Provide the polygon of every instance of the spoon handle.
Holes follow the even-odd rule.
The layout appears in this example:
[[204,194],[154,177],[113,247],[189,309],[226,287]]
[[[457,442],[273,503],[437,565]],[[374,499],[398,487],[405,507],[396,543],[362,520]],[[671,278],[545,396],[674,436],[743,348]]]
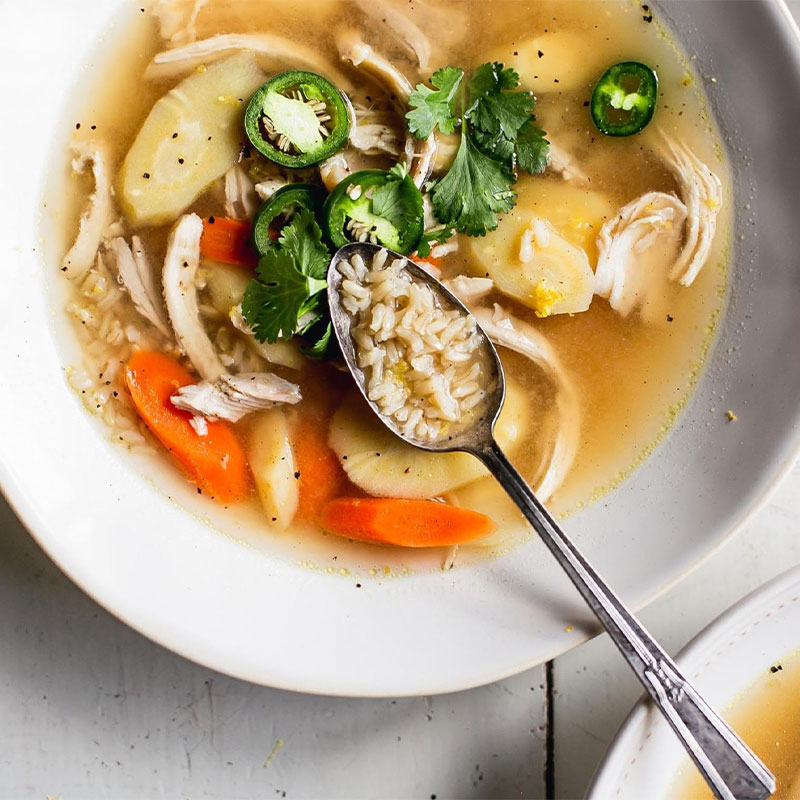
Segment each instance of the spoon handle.
[[719,800],[765,800],[775,789],[775,779],[759,759],[703,699],[666,653],[604,582],[553,519],[496,443],[492,442],[478,454],[544,541],[606,630],[667,720]]

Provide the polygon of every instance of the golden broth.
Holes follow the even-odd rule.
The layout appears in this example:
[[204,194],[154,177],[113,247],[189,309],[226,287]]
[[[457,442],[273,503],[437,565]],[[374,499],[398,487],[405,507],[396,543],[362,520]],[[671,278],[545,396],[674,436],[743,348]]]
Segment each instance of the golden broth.
[[[675,180],[648,148],[657,126],[681,138],[721,178],[727,194],[712,253],[692,287],[670,286],[663,320],[647,326],[634,316],[625,320],[597,296],[586,313],[537,319],[531,311],[498,294],[494,299],[544,332],[578,385],[582,415],[581,443],[574,467],[550,503],[561,514],[588,502],[618,483],[651,449],[675,419],[701,369],[725,295],[730,218],[730,178],[719,136],[708,114],[704,96],[689,62],[650,13],[628,0],[602,2],[591,0],[429,0],[425,4],[398,0],[391,4],[431,36],[431,69],[450,64],[471,68],[494,58],[515,66],[538,97],[537,117],[551,138],[575,154],[592,180],[588,189],[551,175],[519,177],[519,204],[509,217],[534,213],[548,218],[564,237],[585,248],[594,266],[594,238],[602,223],[617,209],[647,190],[676,191]],[[125,22],[125,32],[108,36],[99,76],[77,109],[75,138],[99,139],[108,144],[115,166],[120,163],[155,100],[180,79],[149,81],[140,77],[153,55],[165,47],[149,12]],[[366,25],[367,38],[390,57],[416,82],[419,78],[393,39],[347,0],[208,0],[196,15],[195,28],[198,39],[219,33],[267,30],[304,43],[339,65],[332,32],[343,19]],[[585,105],[600,71],[622,59],[639,59],[653,66],[659,73],[661,93],[654,123],[642,135],[618,140],[600,135],[592,125]],[[541,441],[542,421],[553,410],[553,386],[520,355],[502,352],[507,373],[528,392],[528,436],[511,455],[525,474],[534,475],[548,441]],[[282,535],[295,551],[309,546],[327,560],[333,552],[363,557],[365,547],[324,536],[300,525]],[[60,217],[64,252],[75,235],[75,221],[88,193],[85,181],[75,180]],[[482,265],[464,236],[459,250],[442,261],[444,274],[482,274]],[[162,258],[168,226],[140,230],[153,260]],[[457,492],[463,504],[501,503],[502,491],[485,484],[474,498]],[[325,374],[310,364],[298,380],[304,393]],[[205,505],[205,512],[224,529],[235,514]],[[209,195],[191,206],[199,213],[218,213],[219,202]],[[257,502],[239,516],[253,529],[259,528]]]
[[[757,754],[776,777],[777,788],[771,800],[797,800],[800,796],[800,655],[795,653],[773,665],[768,672],[746,690],[746,699],[736,702],[725,716],[726,720]],[[693,772],[674,794],[675,800],[713,800],[713,795],[697,772]]]

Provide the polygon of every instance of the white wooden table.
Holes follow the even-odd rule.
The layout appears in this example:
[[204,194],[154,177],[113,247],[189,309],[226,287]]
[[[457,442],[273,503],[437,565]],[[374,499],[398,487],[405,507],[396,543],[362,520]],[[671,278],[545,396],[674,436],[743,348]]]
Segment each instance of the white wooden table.
[[[64,578],[36,546],[5,504],[0,501],[0,800],[147,800],[154,798],[245,800],[280,798],[345,798],[352,800],[431,798],[580,798],[614,734],[641,690],[606,637],[599,637],[548,665],[496,684],[455,695],[397,700],[351,700],[298,695],[249,685],[195,665],[154,645],[113,618]],[[688,578],[641,613],[645,624],[673,653],[730,604],[771,577],[800,562],[800,466],[744,531]],[[800,17],[800,0],[789,0],[794,14]]]

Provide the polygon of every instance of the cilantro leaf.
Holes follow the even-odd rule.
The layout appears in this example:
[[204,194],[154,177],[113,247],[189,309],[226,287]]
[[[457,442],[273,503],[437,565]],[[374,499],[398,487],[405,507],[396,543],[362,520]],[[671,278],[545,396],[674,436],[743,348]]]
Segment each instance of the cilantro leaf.
[[409,176],[406,168],[403,164],[394,166],[390,171],[390,179],[384,184],[376,188],[372,196],[371,210],[373,214],[386,220],[399,232],[407,230],[410,224],[422,215],[422,199],[419,191]]
[[497,62],[489,62],[481,65],[473,71],[469,84],[469,101],[471,106],[477,99],[491,94],[498,93],[504,90],[517,88],[520,81],[519,74],[511,68],[504,68],[504,64]]
[[432,244],[442,244],[451,238],[455,234],[455,229],[446,227],[441,229],[423,233],[423,235],[417,247],[417,255],[424,259],[430,256]]
[[326,275],[331,255],[321,240],[322,234],[310,211],[299,209],[290,223],[284,227],[276,247],[271,248],[260,260],[257,269],[258,280],[250,280],[242,302],[243,315],[259,341],[276,342],[279,338],[288,339],[296,333],[299,319],[320,306],[319,295],[327,288]]
[[432,201],[437,218],[443,223],[471,236],[483,236],[489,230],[494,230],[498,224],[498,214],[510,211],[515,204],[516,194],[511,187],[515,180],[513,172],[503,163],[482,152],[469,135],[465,121],[462,126],[464,130],[458,152],[448,172],[432,189]]
[[549,141],[545,138],[546,132],[536,126],[532,118],[520,130],[516,140],[516,154],[518,166],[531,174],[542,173],[546,168],[548,163],[549,147]]
[[421,83],[416,86],[409,99],[410,111],[406,114],[409,130],[417,137],[423,139],[428,138],[437,126],[443,134],[452,134],[458,122],[457,112],[454,107],[459,87],[464,75],[464,71],[453,67],[445,67],[434,72],[430,79],[433,89]]

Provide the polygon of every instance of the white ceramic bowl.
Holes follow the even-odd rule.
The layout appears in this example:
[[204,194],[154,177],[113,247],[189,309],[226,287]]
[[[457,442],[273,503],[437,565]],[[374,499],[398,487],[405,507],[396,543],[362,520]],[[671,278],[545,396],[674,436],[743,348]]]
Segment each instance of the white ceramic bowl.
[[[501,559],[451,571],[362,582],[308,570],[283,554],[243,547],[188,514],[141,477],[137,464],[107,440],[67,386],[63,375],[64,353],[54,340],[67,338],[43,286],[58,264],[38,223],[43,201],[57,210],[60,198],[40,194],[54,148],[63,147],[75,123],[68,114],[70,92],[92,69],[91,47],[113,21],[120,27],[139,7],[123,0],[55,0],[45,3],[4,3],[0,61],[6,81],[0,155],[3,168],[0,219],[4,281],[0,299],[0,481],[8,498],[40,544],[75,582],[131,626],[187,657],[254,682],[312,692],[358,695],[395,695],[445,692],[481,684],[521,671],[578,644],[596,629],[579,599],[536,538]],[[705,76],[715,76],[710,97],[734,152],[737,175],[737,237],[732,302],[704,380],[669,440],[617,491],[569,521],[569,531],[631,607],[641,606],[683,575],[716,548],[746,519],[794,459],[800,430],[800,371],[797,366],[800,231],[795,214],[800,161],[796,156],[800,70],[797,39],[782,5],[773,4],[673,2],[663,10]],[[154,480],[182,503],[191,501],[189,490],[159,463],[153,463]],[[736,425],[708,412],[720,396],[740,415]]]
[[[746,597],[715,620],[683,649],[677,658],[677,663],[710,704],[722,712],[759,678],[768,675],[769,667],[792,654],[800,644],[800,568],[795,568],[774,579]],[[667,800],[679,796],[678,792],[694,768],[663,717],[650,703],[640,702],[631,713],[615,738],[589,789],[586,800],[642,800]]]

